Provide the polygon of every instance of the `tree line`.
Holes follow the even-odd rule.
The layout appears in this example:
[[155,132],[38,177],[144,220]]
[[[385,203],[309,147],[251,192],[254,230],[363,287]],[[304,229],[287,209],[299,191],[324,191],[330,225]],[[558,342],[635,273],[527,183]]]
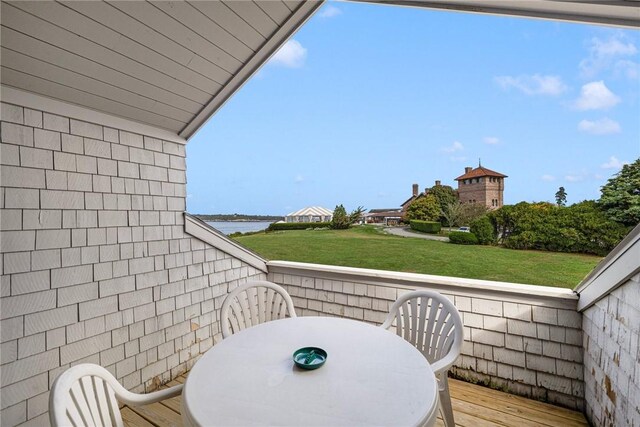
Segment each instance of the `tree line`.
[[426,195],[415,200],[407,209],[406,220],[440,221],[443,226],[451,227],[464,225],[471,226],[471,235],[458,239],[455,232],[450,233],[451,241],[463,243],[500,244],[512,249],[532,249],[565,252],[575,252],[605,255],[622,240],[631,229],[640,223],[640,159],[626,165],[601,188],[601,197],[597,200],[586,200],[566,207],[567,191],[561,186],[555,195],[556,203],[542,202],[522,202],[492,210],[483,205],[460,203],[454,189],[449,186],[436,186],[429,189]]

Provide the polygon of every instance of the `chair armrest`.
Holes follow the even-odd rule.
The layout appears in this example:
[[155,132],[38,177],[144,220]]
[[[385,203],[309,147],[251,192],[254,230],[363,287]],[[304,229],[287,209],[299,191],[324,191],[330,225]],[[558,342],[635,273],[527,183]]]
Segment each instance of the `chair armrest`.
[[149,404],[157,402],[177,396],[181,394],[184,386],[185,385],[181,384],[180,385],[146,394],[134,394],[131,396],[122,397],[122,401],[131,406],[136,406]]

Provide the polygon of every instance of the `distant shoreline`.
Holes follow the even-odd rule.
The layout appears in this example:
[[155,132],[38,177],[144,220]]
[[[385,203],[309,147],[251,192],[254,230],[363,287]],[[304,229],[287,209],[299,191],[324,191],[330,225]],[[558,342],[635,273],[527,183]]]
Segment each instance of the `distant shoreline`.
[[206,219],[203,221],[210,222],[269,222],[273,222],[273,220],[255,219],[244,219],[226,220],[218,219],[214,220]]
[[231,214],[195,214],[193,215],[203,221],[224,222],[274,222],[279,221],[284,219],[284,216],[262,215]]

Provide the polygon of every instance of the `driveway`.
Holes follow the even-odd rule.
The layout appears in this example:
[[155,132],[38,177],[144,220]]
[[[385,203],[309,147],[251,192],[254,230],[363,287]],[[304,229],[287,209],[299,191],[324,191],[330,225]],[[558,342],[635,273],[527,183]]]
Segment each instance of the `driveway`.
[[407,237],[420,238],[430,240],[435,240],[439,241],[448,242],[449,238],[448,237],[435,235],[424,233],[416,232],[412,230],[408,227],[385,227],[384,231],[390,234],[402,237]]

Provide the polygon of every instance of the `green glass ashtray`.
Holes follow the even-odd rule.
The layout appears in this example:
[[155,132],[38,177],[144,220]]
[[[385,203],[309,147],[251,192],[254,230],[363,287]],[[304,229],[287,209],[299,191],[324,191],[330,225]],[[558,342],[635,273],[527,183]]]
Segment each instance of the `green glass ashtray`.
[[296,366],[302,369],[309,370],[313,370],[318,368],[322,366],[325,362],[327,358],[327,352],[321,348],[315,347],[306,347],[296,350],[293,354],[293,360]]

